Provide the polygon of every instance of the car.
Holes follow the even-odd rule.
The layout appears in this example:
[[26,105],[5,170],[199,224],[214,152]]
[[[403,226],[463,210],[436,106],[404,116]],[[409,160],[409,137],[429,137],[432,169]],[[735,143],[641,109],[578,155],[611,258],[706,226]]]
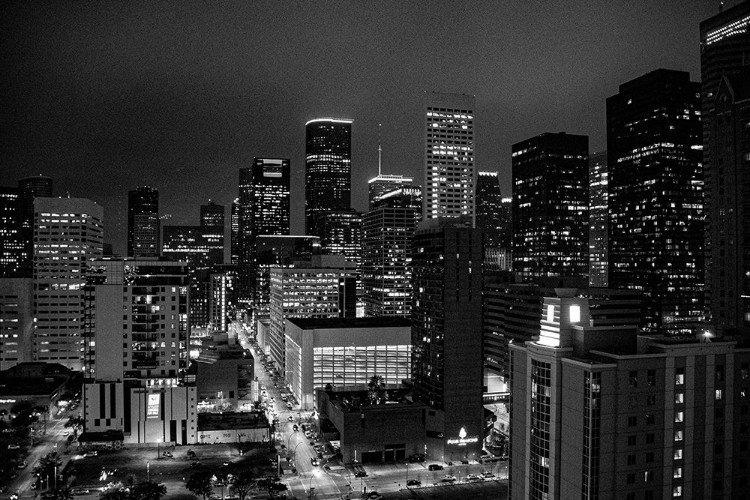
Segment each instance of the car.
[[456,477],[450,474],[448,474],[441,477],[441,482],[454,482],[456,481]]
[[71,489],[71,493],[76,496],[79,496],[88,494],[91,492],[87,489],[81,488],[76,488],[72,490]]
[[416,479],[409,479],[411,480],[407,480],[407,486],[421,486],[421,481],[420,481]]
[[10,450],[15,449],[20,449],[20,445],[16,444],[8,444],[8,447],[6,447]]
[[294,417],[290,415],[288,418],[288,421],[292,422],[294,421]]
[[293,425],[293,429],[294,431],[298,431],[298,427],[295,423],[295,425]]
[[281,443],[280,447],[283,451],[284,450],[287,448],[286,445],[282,444]]
[[290,411],[293,407],[294,406],[290,403],[292,402],[289,402],[287,403],[287,407]]
[[367,500],[379,500],[383,498],[383,496],[376,491],[371,491],[366,495]]
[[307,431],[308,429],[306,424],[301,424],[301,427],[303,431]]
[[19,469],[23,469],[29,464],[25,461],[21,461],[23,462],[18,463],[16,467]]
[[98,452],[96,451],[88,451],[90,452],[85,452],[83,455],[84,458],[94,457],[98,456]]
[[266,390],[266,386],[265,385],[261,385],[260,388],[265,391]]
[[443,466],[439,464],[431,464],[428,466],[428,470],[432,471],[443,470]]
[[482,475],[483,478],[488,479],[493,478],[496,476],[491,472],[483,472]]
[[319,464],[319,462],[317,458],[313,457],[312,459],[311,457],[311,464],[314,466],[318,466]]
[[311,433],[309,431],[305,431],[304,434],[306,438],[310,439],[311,437]]
[[462,459],[461,462],[462,464],[467,465],[469,464],[469,460],[467,459]]
[[358,471],[354,474],[355,478],[359,478],[368,477],[368,475],[365,471],[361,470],[359,471]]
[[466,480],[469,481],[480,481],[484,478],[476,474],[469,474],[466,476]]

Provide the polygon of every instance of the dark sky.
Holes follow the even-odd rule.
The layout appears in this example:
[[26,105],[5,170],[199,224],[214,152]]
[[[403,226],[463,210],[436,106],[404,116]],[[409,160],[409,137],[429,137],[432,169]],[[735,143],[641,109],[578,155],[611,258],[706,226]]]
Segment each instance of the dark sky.
[[699,22],[718,13],[718,0],[642,0],[340,1],[243,1],[103,2],[62,0],[54,2],[4,2],[0,25],[2,62],[0,104],[0,185],[14,185],[20,177],[41,173],[54,178],[55,194],[90,198],[105,206],[106,238],[122,253],[125,243],[127,191],[143,184],[160,190],[161,212],[173,215],[170,223],[197,224],[199,205],[211,199],[227,205],[237,196],[238,170],[257,156],[289,157],[292,161],[293,233],[303,232],[305,122],[312,118],[329,116],[353,118],[352,186],[355,209],[366,209],[366,180],[377,174],[378,123],[382,123],[383,173],[414,175],[421,184],[423,159],[422,95],[425,90],[476,94],[476,162],[479,170],[500,170],[504,194],[510,195],[510,145],[543,132],[589,134],[591,152],[606,148],[605,99],[618,91],[618,85],[660,67],[688,71],[699,80]]

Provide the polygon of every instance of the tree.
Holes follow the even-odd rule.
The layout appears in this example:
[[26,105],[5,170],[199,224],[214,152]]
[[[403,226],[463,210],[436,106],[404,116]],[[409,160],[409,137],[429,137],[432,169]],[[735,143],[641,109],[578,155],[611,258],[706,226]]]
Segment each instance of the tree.
[[154,481],[145,481],[137,484],[131,489],[131,493],[130,500],[160,500],[167,494],[167,489],[165,485]]
[[208,469],[204,470],[199,470],[193,473],[186,483],[186,488],[191,492],[198,496],[201,496],[204,500],[213,492],[213,486],[212,473]]
[[42,500],[72,500],[73,496],[71,489],[66,485],[60,485],[59,487],[50,489],[42,494]]
[[230,491],[236,493],[240,500],[245,500],[245,498],[253,487],[255,487],[258,481],[258,471],[254,469],[250,470],[244,471],[239,474],[232,477],[230,484]]
[[130,490],[124,485],[120,482],[115,483],[109,483],[100,494],[100,498],[103,500],[130,500]]
[[377,404],[381,402],[384,398],[385,391],[384,388],[384,380],[382,376],[378,375],[373,375],[370,379],[368,383],[368,394],[371,404]]
[[59,469],[63,462],[56,452],[52,452],[40,458],[37,463],[34,469],[35,474],[42,478],[51,477],[53,481],[49,484],[54,486],[54,479],[57,467]]

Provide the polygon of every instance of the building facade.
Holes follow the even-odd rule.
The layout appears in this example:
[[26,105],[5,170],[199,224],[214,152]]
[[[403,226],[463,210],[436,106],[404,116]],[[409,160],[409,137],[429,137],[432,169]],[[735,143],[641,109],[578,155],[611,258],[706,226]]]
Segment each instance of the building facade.
[[17,277],[21,276],[23,266],[30,260],[26,254],[28,247],[25,243],[23,237],[22,199],[20,190],[12,187],[0,187],[0,278]]
[[82,370],[84,354],[83,329],[83,291],[87,261],[102,256],[104,224],[102,207],[87,199],[38,197],[34,201],[34,262],[33,275],[35,328],[34,333],[34,360],[59,363],[73,370]]
[[34,352],[33,284],[31,278],[5,278],[0,278],[0,370],[6,370],[19,363],[32,361]]
[[35,218],[34,203],[35,199],[41,197],[53,197],[53,181],[50,177],[39,175],[22,179],[18,181],[18,187],[21,192],[21,209],[22,225],[21,236],[25,246],[25,249],[23,253],[25,260],[21,266],[20,274],[24,277],[31,277],[33,273],[34,237],[34,222]]
[[563,133],[546,133],[512,145],[513,192],[512,210],[513,224],[513,271],[523,282],[545,277],[568,278],[586,276],[588,268],[588,137]]
[[495,270],[506,270],[506,266],[502,265],[501,256],[510,252],[512,233],[510,215],[510,204],[502,196],[498,172],[479,171],[477,179],[476,190],[476,227],[483,231],[485,240],[485,268]]
[[352,119],[321,118],[311,120],[306,123],[305,188],[305,216],[306,220],[305,235],[321,236],[317,224],[318,216],[331,211],[347,211],[351,209],[351,141]]
[[589,159],[589,285],[593,287],[608,287],[608,239],[609,235],[608,192],[607,152],[603,151],[591,155]]
[[159,221],[159,194],[157,189],[147,186],[142,186],[128,192],[128,233],[127,256],[159,256],[160,246],[159,238],[160,234]]
[[642,328],[646,331],[658,331],[673,334],[689,334],[704,320],[703,301],[703,178],[701,162],[700,84],[691,81],[688,73],[661,69],[647,74],[620,86],[619,93],[607,99],[609,198],[609,286],[617,288],[631,288],[644,292],[645,313]]
[[475,213],[475,201],[474,194],[475,172],[474,110],[476,101],[473,95],[425,92],[425,144],[424,219],[467,216],[473,220]]
[[701,118],[703,130],[703,171],[705,204],[706,300],[707,312],[719,335],[740,333],[746,338],[750,338],[750,200],[750,101],[750,72],[747,55],[750,44],[750,2],[739,2],[734,6],[701,23]]
[[385,174],[380,174],[368,181],[368,199],[369,201],[368,210],[372,210],[374,202],[382,196],[390,192],[397,190],[403,186],[409,186],[413,185],[413,178],[401,175]]

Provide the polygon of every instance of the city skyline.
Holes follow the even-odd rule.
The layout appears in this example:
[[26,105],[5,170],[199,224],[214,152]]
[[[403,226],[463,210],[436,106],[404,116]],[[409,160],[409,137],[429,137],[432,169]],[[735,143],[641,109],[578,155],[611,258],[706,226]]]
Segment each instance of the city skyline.
[[[51,5],[39,10],[18,3],[4,21],[8,91],[2,118],[2,163],[11,181],[40,173],[55,179],[56,195],[91,196],[104,207],[109,224],[105,238],[124,254],[128,191],[144,184],[160,190],[163,213],[173,216],[166,224],[193,224],[194,207],[211,199],[226,206],[235,198],[237,172],[260,156],[291,158],[293,234],[303,234],[304,122],[319,116],[352,117],[352,205],[359,211],[367,207],[367,180],[378,173],[378,134],[382,145],[382,173],[423,178],[422,97],[424,91],[465,93],[477,96],[477,170],[499,170],[504,196],[510,193],[510,144],[549,130],[591,136],[591,152],[605,148],[605,100],[623,82],[661,67],[690,72],[692,79],[700,77],[698,22],[719,12],[717,3],[670,1],[633,10],[623,1],[591,8],[575,1],[561,7],[519,6],[506,3],[473,3],[456,14],[448,3],[431,4],[429,16],[422,3],[336,6],[332,4],[259,6],[255,4],[198,5],[80,8],[74,12]],[[452,30],[438,30],[448,18],[456,22]]]

